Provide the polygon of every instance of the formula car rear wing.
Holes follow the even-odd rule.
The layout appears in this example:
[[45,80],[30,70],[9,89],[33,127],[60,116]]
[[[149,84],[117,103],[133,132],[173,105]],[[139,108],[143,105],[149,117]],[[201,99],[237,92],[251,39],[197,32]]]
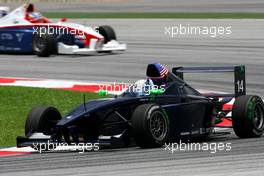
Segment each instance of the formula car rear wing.
[[171,72],[183,80],[184,78],[184,73],[209,73],[228,72],[233,72],[234,74],[234,87],[235,97],[236,97],[247,94],[246,93],[246,87],[245,70],[245,65],[237,66],[219,67],[174,67]]

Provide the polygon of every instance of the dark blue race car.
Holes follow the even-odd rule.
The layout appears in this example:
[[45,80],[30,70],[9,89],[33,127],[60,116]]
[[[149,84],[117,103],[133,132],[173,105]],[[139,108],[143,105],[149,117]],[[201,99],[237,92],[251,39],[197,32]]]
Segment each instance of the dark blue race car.
[[[59,111],[53,107],[37,107],[32,109],[28,116],[25,126],[25,133],[26,137],[17,137],[17,147],[31,146],[35,148],[42,147],[37,145],[65,143],[69,145],[83,143],[96,143],[100,146],[105,147],[122,147],[136,144],[142,148],[160,147],[167,142],[176,141],[180,139],[205,139],[215,134],[212,130],[220,123],[225,120],[233,122],[230,128],[233,128],[237,136],[241,138],[248,138],[259,137],[263,134],[264,128],[264,105],[262,100],[259,96],[253,95],[246,95],[245,72],[245,66],[237,66],[233,67],[174,67],[171,72],[162,71],[167,74],[166,80],[166,84],[159,85],[153,89],[147,84],[148,87],[142,91],[138,84],[130,87],[120,95],[112,98],[99,99],[86,102],[75,108],[62,118]],[[235,82],[235,94],[223,94],[213,93],[204,95],[200,93],[189,85],[183,79],[184,73],[197,73],[210,72],[234,72]],[[149,78],[160,77],[159,73],[151,63],[146,71]],[[231,101],[235,101],[231,109],[226,109],[223,107]]]

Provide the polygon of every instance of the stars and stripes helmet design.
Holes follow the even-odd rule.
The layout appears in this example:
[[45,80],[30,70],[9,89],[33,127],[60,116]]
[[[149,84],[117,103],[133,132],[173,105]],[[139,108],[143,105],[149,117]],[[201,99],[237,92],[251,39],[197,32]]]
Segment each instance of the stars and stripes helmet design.
[[166,76],[167,76],[169,71],[166,67],[159,63],[152,63],[154,64],[149,64],[147,67],[146,75],[151,79],[162,79]]

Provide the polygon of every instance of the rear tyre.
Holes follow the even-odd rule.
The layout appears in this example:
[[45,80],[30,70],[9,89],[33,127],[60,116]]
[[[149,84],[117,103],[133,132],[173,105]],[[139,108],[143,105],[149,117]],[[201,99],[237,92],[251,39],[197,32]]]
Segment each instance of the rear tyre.
[[31,110],[28,115],[25,125],[25,135],[27,136],[32,132],[40,132],[46,135],[50,135],[54,134],[55,127],[58,121],[62,118],[60,113],[57,109],[53,107],[48,107],[42,106],[40,107],[36,107]]
[[241,96],[237,98],[236,98],[235,102],[233,106],[232,115],[233,128],[236,135],[241,138],[248,138],[259,137],[263,134],[264,130],[264,105],[262,99],[258,96],[247,95],[245,96]]
[[51,55],[52,54],[56,53],[56,47],[54,37],[54,35],[49,34],[45,34],[41,35],[35,34],[33,37],[33,41],[32,48],[33,46],[33,51],[37,56],[42,57],[47,57]]
[[138,106],[135,110],[132,116],[133,135],[138,146],[142,148],[150,148],[161,147],[166,141],[169,135],[169,121],[165,111],[159,106],[155,104],[144,104],[139,106]]

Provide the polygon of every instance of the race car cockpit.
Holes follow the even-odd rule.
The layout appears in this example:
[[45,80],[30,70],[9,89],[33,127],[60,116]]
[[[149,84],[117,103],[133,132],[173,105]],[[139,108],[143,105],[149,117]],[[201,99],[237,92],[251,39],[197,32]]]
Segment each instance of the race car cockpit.
[[184,81],[174,74],[169,71],[168,70],[168,69],[159,63],[155,63],[153,64],[149,64],[147,68],[146,74],[148,78],[136,81],[134,85],[128,87],[128,88],[121,96],[129,96],[133,97],[142,96],[148,96],[152,94],[175,95],[187,95],[185,94],[191,95],[202,96],[199,92],[192,88]]

